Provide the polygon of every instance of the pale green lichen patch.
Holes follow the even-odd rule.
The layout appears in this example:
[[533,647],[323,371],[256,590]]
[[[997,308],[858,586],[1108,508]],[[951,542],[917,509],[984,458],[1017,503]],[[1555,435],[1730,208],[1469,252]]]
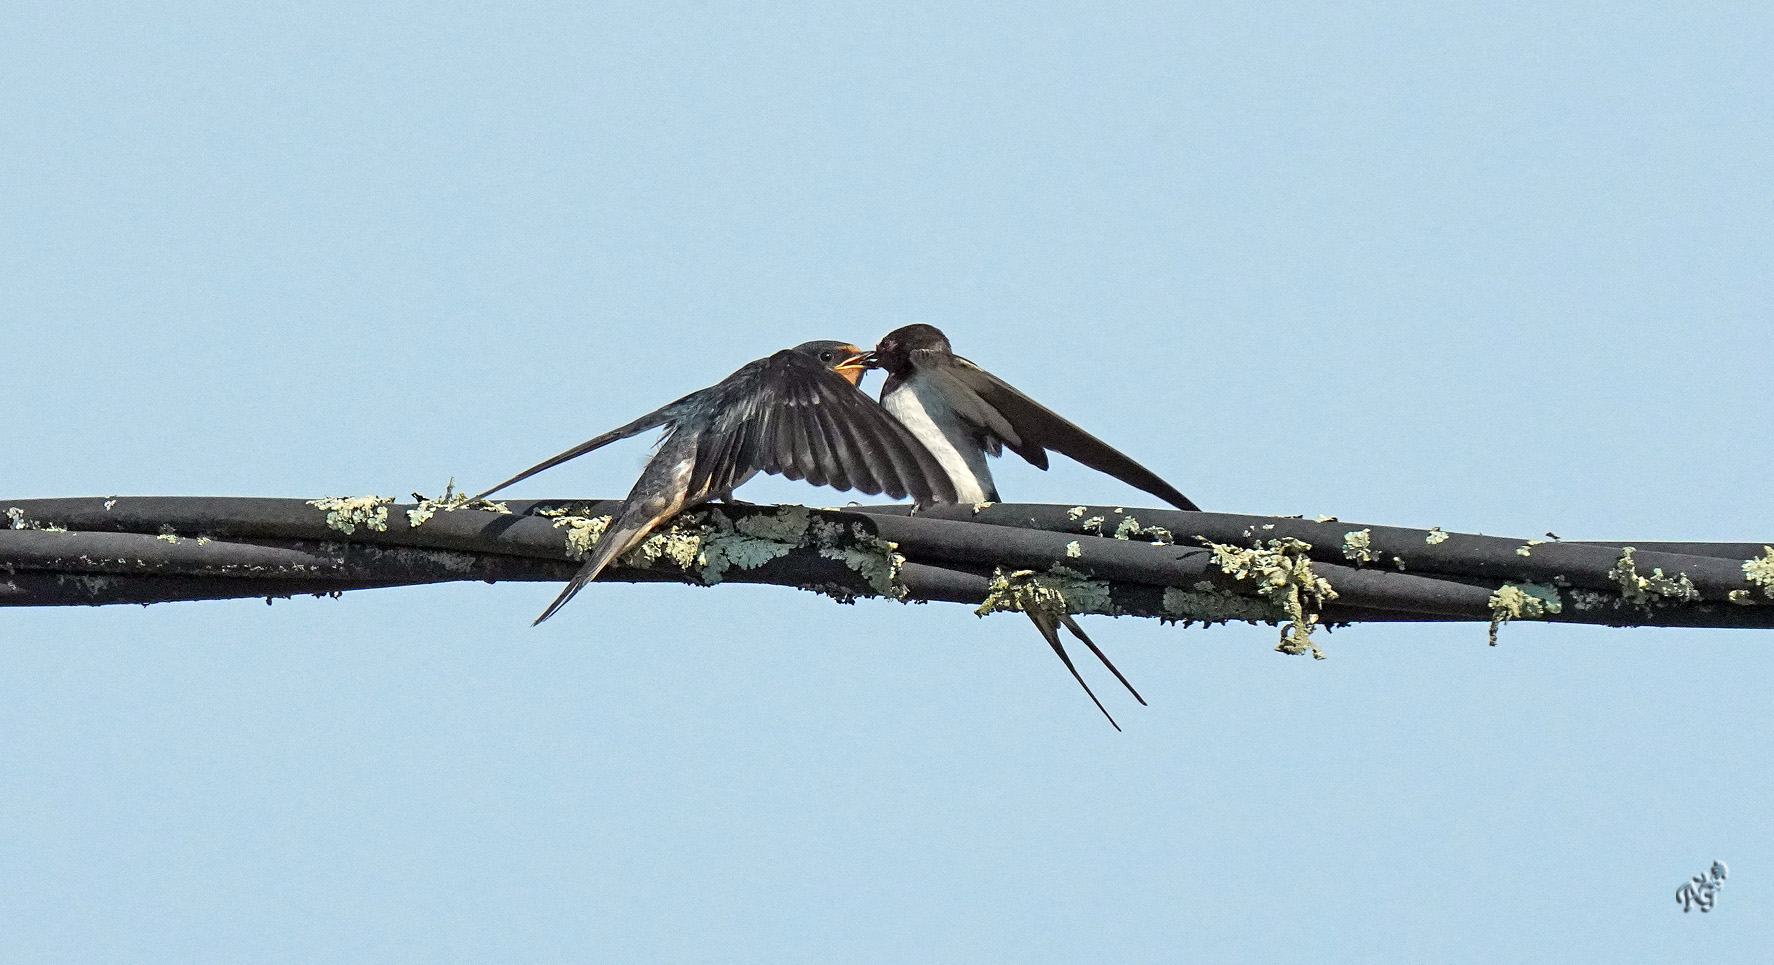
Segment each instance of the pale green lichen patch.
[[849,536],[845,534],[845,528],[837,523],[821,522],[811,528],[820,556],[838,561],[862,577],[878,595],[891,599],[904,599],[907,590],[899,580],[900,571],[906,560],[898,551],[898,544],[874,536],[862,523],[851,523]]
[[1437,545],[1447,540],[1450,534],[1443,531],[1438,527],[1433,527],[1426,533],[1425,542],[1430,545]]
[[[565,537],[568,549],[573,559],[582,559],[588,554],[605,532],[612,521],[612,516],[589,517],[573,515],[558,514],[553,524],[554,528],[567,530]],[[547,510],[541,515],[551,515]]]
[[1113,538],[1121,540],[1130,540],[1138,537],[1159,545],[1167,545],[1174,542],[1173,534],[1167,529],[1157,526],[1142,527],[1136,517],[1130,515],[1122,519],[1113,532]]
[[1562,613],[1563,606],[1559,591],[1554,587],[1532,583],[1506,584],[1488,598],[1492,616],[1489,628],[1489,645],[1497,646],[1498,632],[1502,625],[1515,619],[1541,619],[1547,615]]
[[1005,571],[1001,568],[994,573],[986,599],[975,613],[982,617],[995,612],[1009,611],[1058,615],[1091,613],[1117,615],[1107,581],[1091,579],[1064,567],[1054,566],[1044,573],[1030,570]]
[[1746,579],[1761,588],[1765,597],[1774,598],[1774,547],[1764,546],[1764,553],[1762,557],[1745,561],[1742,567]]
[[974,503],[972,507],[972,511],[975,515],[994,505],[996,503],[988,500]]
[[1630,603],[1646,606],[1668,600],[1687,602],[1698,600],[1702,597],[1686,574],[1678,574],[1674,577],[1665,576],[1661,568],[1654,568],[1649,576],[1637,573],[1634,557],[1635,547],[1623,547],[1622,556],[1608,575],[1620,585],[1622,597]]
[[706,524],[702,527],[696,561],[702,583],[713,585],[721,581],[729,569],[753,569],[782,556],[805,543],[811,517],[806,507],[788,506],[770,514],[754,514],[732,521],[720,510],[710,510]]
[[388,512],[387,505],[393,502],[392,498],[369,495],[355,498],[339,497],[311,500],[306,504],[327,512],[326,525],[330,528],[349,535],[355,532],[360,525],[370,530],[383,532],[387,530]]
[[1067,511],[1068,518],[1075,520],[1082,518],[1084,514],[1088,511],[1088,507],[1084,506],[1076,506]]
[[1381,554],[1374,550],[1371,544],[1371,528],[1345,533],[1341,551],[1345,558],[1360,563],[1369,563],[1380,559]]
[[1084,520],[1081,524],[1081,528],[1086,532],[1094,532],[1101,536],[1106,519],[1101,516],[1094,516]]
[[1264,599],[1244,596],[1219,589],[1210,583],[1202,582],[1192,590],[1169,586],[1164,590],[1162,603],[1167,619],[1208,624],[1232,621],[1277,623],[1288,618],[1281,608]]
[[1277,651],[1294,655],[1309,653],[1317,660],[1325,657],[1310,635],[1324,604],[1338,596],[1330,583],[1313,571],[1308,554],[1312,545],[1290,537],[1270,540],[1251,549],[1207,542],[1221,571],[1239,580],[1256,584],[1257,594],[1283,611],[1289,623],[1283,629]]
[[453,477],[447,484],[443,495],[435,499],[427,498],[417,492],[413,494],[417,504],[414,508],[405,511],[411,528],[418,528],[439,512],[447,513],[465,510],[493,512],[499,514],[510,514],[511,510],[505,502],[471,498],[466,494],[454,492]]
[[172,544],[177,544],[179,539],[173,526],[169,524],[164,524],[159,527],[159,532],[155,539]]
[[1078,558],[1082,556],[1082,550],[1079,542],[1075,540],[1069,542],[1066,546],[1066,555],[1070,558]]
[[1516,554],[1525,558],[1531,556],[1532,548],[1539,545],[1542,545],[1548,541],[1542,540],[1529,540],[1527,543],[1515,549]]
[[45,523],[27,518],[25,512],[19,507],[10,507],[4,512],[8,528],[15,530],[29,530],[56,533],[64,533],[68,531],[65,527],[55,523]]

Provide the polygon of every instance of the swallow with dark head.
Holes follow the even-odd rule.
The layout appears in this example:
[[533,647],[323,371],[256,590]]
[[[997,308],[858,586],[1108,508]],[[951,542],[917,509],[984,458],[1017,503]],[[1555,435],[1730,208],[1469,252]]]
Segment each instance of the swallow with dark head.
[[[1196,504],[1151,471],[967,359],[955,354],[945,333],[928,324],[912,324],[889,332],[865,361],[889,374],[880,394],[882,406],[931,452],[949,477],[961,503],[997,502],[1000,498],[985,456],[999,456],[1007,447],[1041,470],[1048,469],[1048,450],[1058,452],[1188,511],[1198,511]],[[1147,703],[1069,614],[1028,611],[1027,615],[1080,686],[1114,727],[1121,729],[1079,673],[1058,637],[1061,625],[1082,642],[1143,706]]]

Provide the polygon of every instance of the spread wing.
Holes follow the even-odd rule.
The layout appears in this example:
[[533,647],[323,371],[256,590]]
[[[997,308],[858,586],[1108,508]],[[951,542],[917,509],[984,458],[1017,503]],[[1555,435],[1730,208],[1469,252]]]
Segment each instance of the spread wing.
[[710,390],[713,422],[700,434],[690,492],[725,492],[756,470],[833,488],[901,498],[911,496],[920,504],[956,501],[954,485],[931,453],[881,407],[837,373],[802,354],[787,349],[743,368]]
[[914,352],[918,373],[939,389],[948,400],[954,412],[988,436],[994,436],[1027,461],[1043,470],[1048,468],[1047,450],[1052,450],[1160,498],[1181,509],[1195,511],[1200,507],[1145,467],[973,363],[958,356],[938,358]]

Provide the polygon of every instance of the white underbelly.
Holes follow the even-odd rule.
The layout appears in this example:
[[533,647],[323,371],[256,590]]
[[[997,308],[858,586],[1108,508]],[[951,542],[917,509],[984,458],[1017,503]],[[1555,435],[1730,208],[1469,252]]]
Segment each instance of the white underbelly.
[[973,434],[953,414],[943,396],[938,392],[919,384],[915,375],[883,397],[882,404],[908,431],[933,454],[957,490],[958,501],[963,504],[973,504],[996,498],[996,489],[983,452],[973,441]]

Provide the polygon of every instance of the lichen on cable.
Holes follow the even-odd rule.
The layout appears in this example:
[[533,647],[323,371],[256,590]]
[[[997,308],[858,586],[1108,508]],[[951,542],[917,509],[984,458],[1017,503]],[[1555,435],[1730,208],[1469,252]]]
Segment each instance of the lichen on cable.
[[1498,632],[1503,625],[1515,619],[1540,619],[1548,615],[1562,612],[1563,604],[1557,588],[1534,583],[1506,584],[1489,597],[1492,618],[1489,627],[1489,645],[1496,646],[1498,641]]
[[1638,574],[1634,557],[1635,547],[1623,547],[1622,556],[1608,575],[1620,586],[1621,595],[1627,602],[1648,607],[1654,603],[1669,600],[1680,602],[1691,602],[1701,599],[1701,595],[1686,574],[1679,573],[1674,577],[1665,576],[1661,568],[1654,568],[1650,576]]
[[1374,550],[1371,544],[1371,529],[1365,528],[1361,530],[1345,533],[1342,548],[1343,555],[1346,559],[1360,563],[1369,563],[1380,559],[1381,554]]
[[1317,660],[1325,657],[1312,638],[1312,628],[1318,621],[1323,605],[1338,596],[1330,583],[1314,572],[1308,554],[1312,545],[1294,538],[1270,539],[1250,549],[1204,541],[1214,554],[1216,563],[1225,574],[1255,584],[1258,595],[1281,609],[1287,618],[1277,650],[1292,655],[1310,654]]
[[878,595],[888,599],[903,600],[908,592],[900,579],[900,571],[907,559],[898,552],[898,544],[878,537],[861,522],[852,522],[847,529],[841,524],[821,520],[812,525],[810,532],[821,556],[839,561],[863,578]]
[[1128,540],[1141,536],[1158,545],[1168,545],[1174,542],[1173,534],[1163,527],[1155,526],[1142,527],[1136,517],[1129,515],[1120,522],[1112,534],[1115,539]]
[[1028,613],[1069,614],[1091,613],[1117,615],[1107,581],[1092,579],[1062,566],[1052,566],[1045,572],[1030,570],[1006,571],[1000,568],[994,572],[985,601],[975,610],[976,614],[983,617],[995,612],[1011,611]]
[[387,530],[388,512],[387,505],[393,502],[392,498],[370,495],[356,498],[337,497],[311,500],[306,504],[327,512],[326,525],[330,528],[349,535],[355,532],[360,525],[369,530],[383,532]]
[[1742,567],[1746,580],[1760,587],[1765,597],[1774,598],[1774,547],[1764,546],[1764,553],[1762,557],[1745,561]]
[[1264,598],[1244,596],[1221,589],[1204,580],[1191,589],[1168,587],[1163,592],[1162,602],[1165,620],[1175,620],[1187,625],[1196,622],[1206,625],[1234,621],[1275,624],[1289,618],[1281,608]]
[[466,510],[490,512],[509,515],[511,511],[506,502],[483,499],[474,499],[466,494],[455,492],[453,486],[454,481],[451,477],[443,494],[435,499],[426,498],[421,493],[412,493],[418,504],[405,512],[411,528],[419,528],[439,512],[446,513]]
[[27,518],[23,509],[15,506],[7,509],[4,514],[7,520],[7,527],[13,530],[29,530],[53,533],[64,533],[69,531],[64,527],[55,523],[45,523]]
[[1446,541],[1451,535],[1443,531],[1437,526],[1430,529],[1425,536],[1425,542],[1429,545],[1437,545]]

